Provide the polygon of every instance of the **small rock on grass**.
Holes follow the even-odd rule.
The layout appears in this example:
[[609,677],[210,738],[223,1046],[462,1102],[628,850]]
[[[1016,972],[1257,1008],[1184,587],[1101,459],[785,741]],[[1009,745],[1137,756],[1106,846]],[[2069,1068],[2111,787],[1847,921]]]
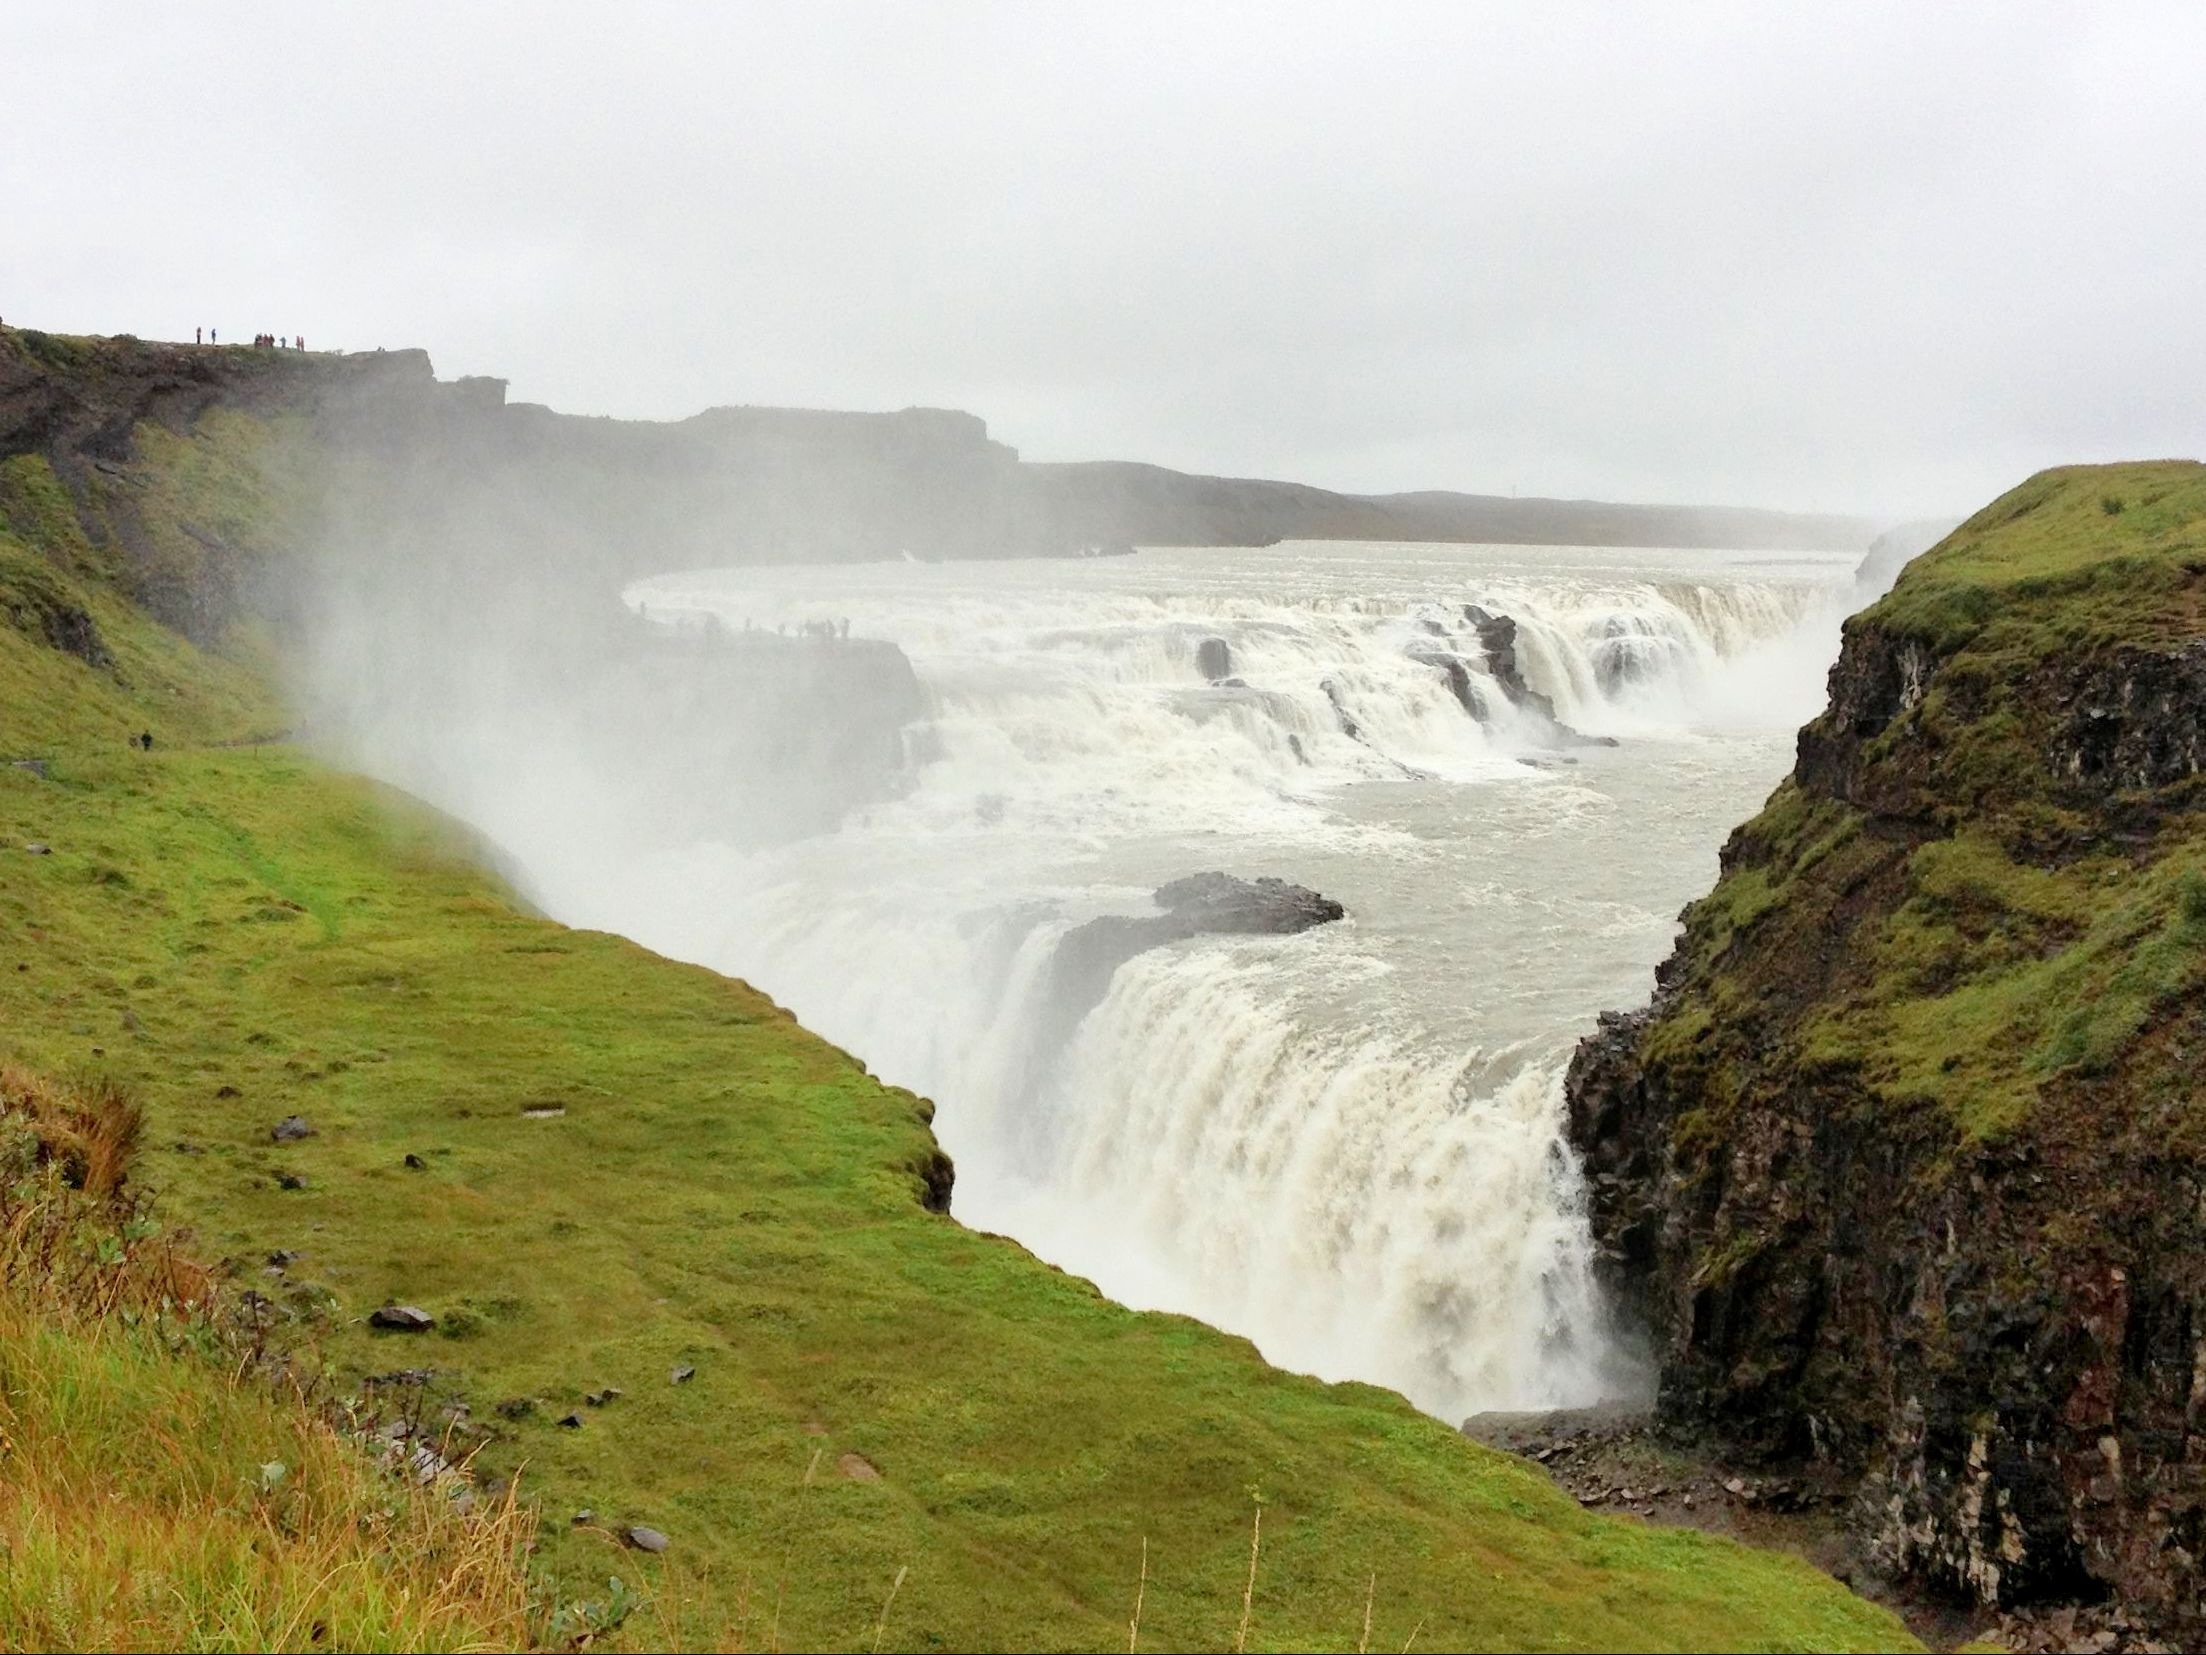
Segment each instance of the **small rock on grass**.
[[881,1474],[869,1460],[854,1452],[845,1452],[837,1461],[838,1468],[845,1477],[856,1481],[869,1482],[880,1480]]
[[653,1553],[665,1552],[670,1543],[668,1537],[660,1531],[646,1526],[631,1525],[624,1532],[624,1540],[632,1548]]
[[687,1383],[695,1377],[696,1371],[695,1366],[683,1365],[672,1369],[669,1376],[669,1383],[673,1385],[679,1385]]
[[41,842],[26,842],[23,847],[24,853],[35,856],[46,856],[52,854],[51,847]]
[[406,1305],[388,1304],[375,1310],[368,1319],[371,1326],[388,1330],[414,1332],[425,1331],[435,1326],[435,1318],[420,1308]]
[[580,1413],[576,1412],[571,1412],[557,1422],[560,1427],[571,1429],[581,1429],[585,1422]]
[[271,1137],[278,1142],[296,1141],[314,1135],[314,1129],[302,1116],[292,1115],[277,1122],[271,1130]]
[[594,1522],[595,1518],[594,1510],[590,1508],[583,1508],[575,1513],[571,1519],[571,1525],[576,1526],[583,1526]]
[[307,1180],[303,1175],[288,1171],[280,1171],[275,1174],[275,1180],[280,1188],[290,1191],[305,1190],[308,1186]]
[[622,1396],[622,1391],[615,1387],[606,1387],[597,1391],[586,1393],[584,1400],[590,1407],[603,1407]]
[[404,1158],[403,1164],[407,1169],[419,1171],[427,1169],[427,1163],[419,1154],[409,1152]]

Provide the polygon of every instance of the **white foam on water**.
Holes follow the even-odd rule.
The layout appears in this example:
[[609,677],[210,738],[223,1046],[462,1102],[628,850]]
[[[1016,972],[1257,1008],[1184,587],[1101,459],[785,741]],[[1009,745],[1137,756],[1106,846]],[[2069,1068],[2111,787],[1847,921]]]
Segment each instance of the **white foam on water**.
[[[1597,1010],[1642,999],[1679,905],[1709,883],[1716,844],[1785,771],[1791,730],[1817,706],[1851,560],[1584,549],[1303,545],[1075,561],[718,571],[647,581],[628,595],[654,621],[792,630],[825,620],[903,647],[927,696],[908,790],[824,834],[767,849],[627,843],[592,809],[541,820],[549,791],[618,791],[620,775],[536,778],[518,809],[465,764],[441,766],[429,790],[498,838],[550,911],[752,979],[879,1074],[937,1100],[937,1131],[957,1162],[956,1216],[1007,1233],[1129,1303],[1181,1310],[1252,1337],[1274,1362],[1394,1386],[1435,1414],[1592,1401],[1628,1382],[1596,1291],[1576,1167],[1561,1137],[1561,1070]],[[1127,960],[1094,1004],[1065,1006],[1052,963],[1059,938],[1093,916],[1141,913],[1162,881],[1211,868],[1304,882],[1346,903],[1348,920],[1289,938],[1194,938]],[[1469,604],[1515,619],[1520,668],[1566,723],[1619,746],[1552,751],[1491,676]],[[498,713],[477,707],[453,717],[489,774]],[[1225,641],[1238,687],[1207,683],[1197,661],[1205,638]],[[1488,719],[1468,714],[1434,655],[1456,656]],[[381,768],[419,785],[400,734],[384,731]]]

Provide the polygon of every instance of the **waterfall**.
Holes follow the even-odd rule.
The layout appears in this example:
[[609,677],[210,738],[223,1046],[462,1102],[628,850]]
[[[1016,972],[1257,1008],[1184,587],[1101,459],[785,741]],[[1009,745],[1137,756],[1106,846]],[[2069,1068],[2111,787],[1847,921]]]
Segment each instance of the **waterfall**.
[[[762,847],[691,829],[655,840],[502,804],[500,707],[454,710],[441,727],[476,745],[437,772],[442,801],[496,836],[549,911],[751,979],[884,1077],[937,1100],[937,1131],[959,1166],[953,1215],[1007,1233],[1129,1303],[1184,1311],[1252,1337],[1275,1362],[1393,1386],[1433,1413],[1594,1401],[1628,1383],[1593,1284],[1576,1168],[1560,1136],[1560,1077],[1572,1043],[1599,1008],[1640,998],[1681,903],[1708,882],[1716,843],[1784,771],[1788,731],[1812,708],[1837,639],[1834,595],[1852,571],[1711,554],[1332,546],[1046,562],[718,571],[652,580],[629,593],[655,622],[794,633],[820,624],[901,647],[920,684],[902,784],[824,831]],[[1061,937],[1097,915],[1143,913],[1157,884],[1209,868],[1288,877],[1346,903],[1348,919],[1288,938],[1196,937],[1128,959],[1092,1004],[1063,1005],[1052,962]],[[607,797],[625,784],[600,753],[590,769],[512,795]],[[1515,691],[1480,626],[1494,615],[1513,620]],[[662,740],[678,749],[690,714],[669,706]]]

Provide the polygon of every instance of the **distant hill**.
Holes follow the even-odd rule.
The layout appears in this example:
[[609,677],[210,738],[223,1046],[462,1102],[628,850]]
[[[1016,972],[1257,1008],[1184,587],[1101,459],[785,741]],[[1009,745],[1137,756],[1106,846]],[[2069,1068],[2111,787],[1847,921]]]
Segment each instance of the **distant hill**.
[[726,406],[667,423],[578,416],[507,401],[505,381],[477,376],[439,382],[427,354],[415,350],[337,355],[202,349],[129,340],[77,341],[29,333],[0,390],[0,452],[35,445],[54,451],[61,467],[88,466],[144,420],[179,426],[208,406],[302,408],[355,459],[350,480],[383,507],[402,499],[406,520],[512,564],[554,575],[591,569],[622,578],[686,567],[749,562],[1069,555],[1149,544],[1260,545],[1297,538],[1865,550],[1879,526],[1865,519],[1740,509],[1511,498],[1442,492],[1355,496],[1291,482],[1200,476],[1135,462],[1033,463],[990,436],[985,422],[968,413],[919,407],[886,413]]
[[1850,550],[1867,547],[1878,526],[1864,518],[1806,515],[1733,507],[1670,506],[1480,495],[1437,490],[1375,495],[1344,494],[1295,483],[1193,475],[1133,462],[1026,463],[1021,467],[1044,504],[1045,519],[1099,543],[1259,545],[1292,538],[1524,544],[1661,545]]

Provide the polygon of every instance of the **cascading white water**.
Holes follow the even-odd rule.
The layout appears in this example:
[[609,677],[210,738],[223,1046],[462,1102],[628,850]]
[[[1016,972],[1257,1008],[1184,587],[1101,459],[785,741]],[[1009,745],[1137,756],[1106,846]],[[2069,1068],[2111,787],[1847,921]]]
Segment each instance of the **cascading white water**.
[[[885,1076],[937,1099],[937,1129],[957,1162],[956,1216],[1012,1235],[1128,1302],[1186,1311],[1253,1337],[1270,1358],[1300,1369],[1391,1384],[1436,1414],[1592,1400],[1624,1382],[1592,1286],[1574,1166],[1559,1138],[1560,1069],[1597,1009],[1640,999],[1681,903],[1708,883],[1717,842],[1785,769],[1788,731],[1814,709],[1851,560],[1588,550],[1304,545],[1073,561],[723,571],[648,581],[629,596],[651,620],[793,630],[825,621],[903,646],[929,698],[908,791],[822,835],[758,851],[712,841],[639,847],[503,807],[490,790],[442,796],[501,840],[551,911],[750,978]],[[1093,1006],[1059,1005],[1050,963],[1059,937],[1098,913],[1141,913],[1158,883],[1212,867],[1303,882],[1346,903],[1348,920],[1289,938],[1194,938],[1129,960]],[[1488,673],[1469,604],[1515,618],[1520,668],[1566,723],[1620,745],[1551,751]],[[1230,682],[1205,682],[1199,652],[1210,637],[1230,649]],[[1442,661],[1452,654],[1486,722],[1471,716]]]

